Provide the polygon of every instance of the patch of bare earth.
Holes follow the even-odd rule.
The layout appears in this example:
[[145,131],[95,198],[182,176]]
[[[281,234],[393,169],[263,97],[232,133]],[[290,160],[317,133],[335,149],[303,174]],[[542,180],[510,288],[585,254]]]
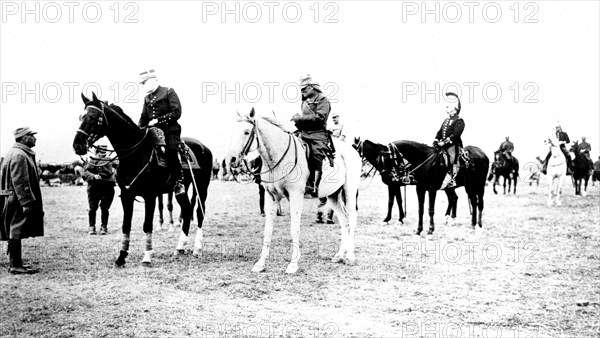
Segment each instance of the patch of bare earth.
[[[144,238],[142,230],[143,203],[136,203],[130,253],[125,269],[115,269],[112,265],[120,246],[122,208],[117,198],[112,206],[108,236],[87,236],[87,207],[85,187],[44,188],[46,219],[46,237],[24,240],[24,257],[43,271],[31,276],[12,276],[7,273],[8,261],[4,254],[1,259],[0,336],[182,336],[186,335],[216,337],[229,336],[426,336],[598,336],[600,311],[599,189],[590,186],[588,198],[575,198],[572,188],[565,181],[563,207],[546,208],[546,185],[543,177],[540,187],[519,184],[516,196],[494,195],[490,186],[486,190],[483,228],[471,229],[466,193],[459,188],[459,213],[456,226],[445,226],[443,216],[447,203],[444,194],[437,195],[435,234],[431,236],[416,236],[417,207],[414,188],[407,188],[408,217],[403,224],[379,225],[385,214],[387,194],[385,186],[377,178],[359,193],[359,223],[356,234],[357,265],[351,266],[330,263],[339,243],[339,225],[314,224],[316,209],[315,200],[306,200],[302,223],[302,249],[301,272],[288,277],[284,272],[290,257],[289,216],[278,217],[267,272],[257,274],[249,272],[260,254],[264,218],[258,212],[258,186],[216,182],[210,185],[204,229],[204,250],[200,258],[190,255],[196,227],[193,227],[185,256],[174,258],[172,254],[180,233],[155,232],[153,265],[150,269],[141,266]],[[7,252],[3,241],[0,251]]]

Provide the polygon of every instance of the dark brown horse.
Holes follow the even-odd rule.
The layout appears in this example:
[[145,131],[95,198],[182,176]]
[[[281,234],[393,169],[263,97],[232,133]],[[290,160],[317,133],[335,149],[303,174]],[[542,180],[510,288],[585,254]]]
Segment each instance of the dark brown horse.
[[513,194],[516,194],[517,183],[519,175],[519,162],[517,158],[511,155],[511,161],[503,154],[499,151],[494,152],[494,162],[492,165],[490,176],[488,177],[488,181],[493,178],[493,190],[495,194],[497,194],[496,185],[499,184],[499,178],[503,176],[503,194],[506,194],[507,182],[508,184],[508,191],[510,195],[512,185],[513,189]]
[[[383,174],[397,170],[401,177],[410,177],[410,181],[415,181],[419,205],[419,221],[416,234],[420,235],[423,229],[423,221],[425,193],[429,192],[429,207],[430,225],[428,234],[432,234],[434,230],[434,214],[436,193],[440,188],[447,171],[447,167],[440,151],[427,145],[411,141],[396,141],[391,144],[397,149],[402,160],[406,160],[410,164],[402,168],[391,168],[388,161],[382,160],[381,153],[387,151],[387,146],[365,140],[362,145],[362,155]],[[458,199],[454,190],[457,187],[464,186],[472,208],[472,226],[478,225],[482,228],[482,212],[484,205],[483,199],[485,188],[485,182],[489,165],[489,159],[478,147],[468,146],[464,148],[470,159],[467,167],[462,166],[456,178],[456,187],[450,189],[445,189],[449,200],[449,206],[447,210],[455,215]]]
[[[117,182],[121,191],[121,199],[124,213],[122,228],[123,234],[122,245],[119,256],[115,262],[115,266],[123,266],[128,253],[134,201],[137,195],[145,200],[145,217],[143,228],[146,235],[146,245],[142,264],[148,267],[151,263],[153,219],[157,195],[172,192],[176,179],[171,174],[171,170],[158,164],[154,141],[149,130],[140,128],[117,106],[99,100],[94,93],[91,101],[82,94],[82,98],[85,105],[80,126],[74,138],[73,147],[76,154],[85,155],[88,149],[97,139],[106,136],[115,149],[119,162],[117,173]],[[198,213],[198,228],[194,248],[194,253],[201,251],[202,239],[202,225],[204,217],[204,205],[211,176],[212,154],[210,150],[196,139],[181,138],[197,158],[199,169],[193,169],[193,177],[188,169],[184,169],[186,193],[192,181],[197,186],[201,207]],[[182,232],[179,239],[176,252],[182,252],[188,235],[193,208],[186,194],[176,195],[183,217]]]
[[[590,155],[580,151],[580,146],[578,142],[575,142],[571,147],[570,151],[574,152],[575,156],[574,163],[574,169],[572,177],[573,183],[575,188],[575,192],[576,196],[586,196],[586,193],[589,180],[593,172],[593,162],[589,156]],[[582,182],[584,186],[582,191]]]

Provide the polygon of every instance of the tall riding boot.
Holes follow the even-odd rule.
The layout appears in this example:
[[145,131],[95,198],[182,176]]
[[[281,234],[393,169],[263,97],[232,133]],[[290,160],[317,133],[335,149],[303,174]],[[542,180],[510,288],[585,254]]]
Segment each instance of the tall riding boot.
[[175,195],[178,195],[185,194],[184,176],[183,171],[181,168],[179,171],[179,176],[175,184],[174,191]]
[[95,228],[96,220],[96,210],[89,210],[88,214],[89,218],[89,225],[88,234],[91,235],[96,235],[96,226]]
[[102,235],[106,235],[107,233],[107,225],[109,217],[109,211],[110,210],[103,208],[101,210],[101,227],[100,234]]
[[329,224],[334,224],[333,218],[334,212],[333,210],[329,210],[328,215],[327,213],[327,218],[326,223]]
[[305,195],[310,194],[314,191],[314,184],[313,186],[315,172],[312,170],[311,170],[308,177],[305,190]]
[[542,168],[541,170],[542,174],[546,175],[547,174],[547,170],[549,159],[551,155],[551,151],[549,151],[543,163]]
[[22,254],[21,239],[9,239],[9,272],[13,274],[29,274],[37,272],[24,266],[22,260]]
[[452,187],[456,186],[456,177],[459,169],[459,165],[457,164],[453,164],[452,169],[452,179],[449,185],[449,187]]
[[318,188],[321,178],[322,173],[320,170],[316,170],[314,175],[314,179],[313,190],[311,194],[312,197],[318,197]]

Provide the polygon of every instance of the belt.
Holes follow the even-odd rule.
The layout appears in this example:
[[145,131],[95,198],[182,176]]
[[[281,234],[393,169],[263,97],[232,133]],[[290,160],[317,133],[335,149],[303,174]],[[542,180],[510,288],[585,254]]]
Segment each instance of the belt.
[[0,196],[9,196],[13,194],[14,190],[0,190]]

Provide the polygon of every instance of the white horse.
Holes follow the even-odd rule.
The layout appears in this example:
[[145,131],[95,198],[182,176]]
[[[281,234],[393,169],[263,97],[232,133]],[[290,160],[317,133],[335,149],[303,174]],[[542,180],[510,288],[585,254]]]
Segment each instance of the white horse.
[[[301,217],[303,207],[305,187],[309,174],[308,163],[302,141],[297,137],[283,129],[282,124],[272,117],[255,117],[255,111],[253,107],[248,116],[240,115],[233,132],[231,146],[228,157],[231,168],[238,168],[243,158],[251,151],[257,149],[263,161],[261,179],[266,191],[265,205],[266,215],[263,246],[260,257],[253,267],[252,272],[261,272],[265,270],[266,261],[269,255],[277,203],[284,197],[288,199],[290,208],[292,247],[292,256],[285,273],[294,273],[298,271],[301,255],[299,242]],[[334,168],[326,158],[323,162],[323,171],[319,189],[319,197],[327,197],[327,206],[335,209],[341,228],[341,241],[339,250],[332,259],[332,262],[341,262],[351,265],[355,263],[354,242],[355,229],[357,222],[356,197],[360,180],[362,162],[357,152],[349,144],[342,142],[335,142],[336,155]]]
[[[547,175],[549,178],[548,198],[547,205],[552,206],[554,202],[557,205],[561,205],[560,196],[562,192],[562,187],[566,177],[567,165],[564,155],[560,149],[559,146],[555,146],[553,142],[549,142],[550,144],[551,156],[548,161],[547,171]],[[555,185],[556,180],[559,182]],[[553,195],[555,196],[554,201],[553,200]]]

